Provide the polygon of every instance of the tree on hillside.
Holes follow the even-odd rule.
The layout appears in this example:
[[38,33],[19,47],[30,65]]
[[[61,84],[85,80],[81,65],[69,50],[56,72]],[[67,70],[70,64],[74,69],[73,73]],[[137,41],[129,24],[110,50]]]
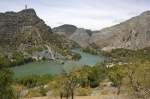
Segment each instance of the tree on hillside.
[[1,68],[0,71],[0,99],[13,99],[14,95],[13,90],[11,86],[12,82],[12,73],[10,69],[6,68]]
[[67,78],[67,81],[68,87],[70,92],[71,98],[72,99],[74,99],[74,92],[79,85],[79,80],[78,75],[75,71],[75,73],[73,72],[67,75],[68,80]]
[[123,79],[125,75],[124,71],[123,73],[124,67],[119,66],[115,66],[111,68],[108,75],[110,80],[112,83],[112,85],[118,88],[117,95],[119,95],[121,90],[121,87],[123,83]]
[[64,75],[60,75],[56,77],[54,81],[50,82],[49,86],[51,90],[52,90],[54,95],[58,96],[59,94],[60,98],[61,99],[63,99],[61,98],[66,97],[66,99],[68,99],[69,95],[69,92],[68,87],[66,81],[67,81],[66,77],[66,73],[62,74]]
[[149,67],[150,63],[149,62],[141,63],[137,62],[135,63],[134,63],[130,65],[128,65],[126,66],[127,70],[126,69],[127,73],[126,74],[127,78],[126,80],[129,87],[130,89],[131,87],[131,92],[132,92],[135,98],[146,99],[148,99],[150,96],[150,65]]
[[123,65],[117,65],[111,68],[109,72],[109,79],[112,81],[113,85],[117,87],[118,89],[118,93],[116,94],[119,94],[121,90],[121,88],[129,94],[129,96],[133,96],[133,99],[148,99],[150,96],[150,64],[149,62],[137,61],[137,59],[135,63],[135,61],[132,61],[132,63]]
[[12,86],[12,80],[13,82],[12,75],[13,74],[11,70],[11,69],[6,66],[9,64],[6,58],[4,57],[0,57],[0,99],[15,99],[14,93],[11,84]]
[[69,73],[64,73],[56,78],[50,85],[52,88],[53,92],[54,92],[61,97],[59,98],[62,99],[64,97],[66,97],[66,99],[69,99],[70,96],[72,98],[70,99],[74,99],[74,92],[76,88],[77,88],[79,83],[77,74],[73,72]]

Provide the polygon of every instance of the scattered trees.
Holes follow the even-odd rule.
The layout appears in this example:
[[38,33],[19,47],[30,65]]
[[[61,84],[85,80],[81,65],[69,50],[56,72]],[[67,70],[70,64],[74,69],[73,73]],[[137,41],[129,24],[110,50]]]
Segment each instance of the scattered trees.
[[11,67],[12,66],[17,66],[22,65],[26,63],[33,62],[34,60],[30,57],[27,58],[25,55],[24,56],[22,52],[14,52],[12,55]]
[[93,88],[98,87],[101,81],[104,81],[102,80],[106,79],[107,75],[107,71],[108,72],[106,67],[105,64],[106,63],[99,63],[101,64],[96,64],[95,66],[91,68],[91,71],[88,76],[88,80],[90,81],[90,87]]
[[12,80],[13,82],[12,76],[12,72],[9,68],[5,67],[4,67],[0,69],[0,99],[14,99],[15,98],[14,93],[14,92],[11,85],[12,85]]
[[123,83],[123,79],[125,75],[124,72],[124,70],[122,66],[117,66],[119,65],[112,67],[109,72],[108,75],[109,79],[112,83],[112,87],[113,86],[118,88],[117,95],[119,95],[121,90],[121,87]]
[[141,63],[137,62],[130,65],[127,65],[126,68],[126,77],[127,75],[126,79],[125,79],[128,85],[131,90],[131,93],[132,91],[134,97],[136,98],[143,99],[148,99],[150,96],[150,65],[149,67],[150,63]]
[[74,99],[74,92],[75,90],[78,86],[78,79],[76,74],[72,73],[64,73],[63,75],[59,76],[58,77],[55,81],[56,82],[53,82],[52,86],[55,93],[58,94],[59,94],[60,98],[61,99],[64,97],[66,97],[66,99],[68,99],[71,95],[71,99]]
[[92,47],[91,48],[90,46],[85,48],[84,47],[83,52],[89,53],[95,55],[99,54],[97,50]]
[[32,88],[38,86],[43,86],[48,83],[48,82],[53,80],[53,76],[51,75],[40,75],[42,76],[35,75],[31,75],[29,76],[28,76],[21,78],[16,79],[16,82],[19,84],[26,86],[28,88]]
[[15,99],[14,90],[13,92],[12,83],[13,81],[12,76],[13,74],[10,68],[6,66],[10,63],[8,63],[6,58],[4,57],[0,57],[0,99]]
[[148,62],[141,63],[140,61],[135,62],[135,61],[130,64],[121,65],[117,65],[111,68],[109,74],[109,79],[112,81],[113,85],[117,87],[118,89],[118,93],[116,94],[119,94],[121,90],[121,86],[124,89],[126,89],[126,92],[131,96],[133,96],[133,99],[148,99],[150,96],[150,71],[149,73],[150,69],[150,63]]
[[[85,91],[85,88],[93,88],[98,87],[100,82],[105,79],[106,75],[107,75],[106,73],[106,69],[103,64],[97,64],[97,65],[93,67],[85,66],[81,68],[75,70],[69,73],[65,73],[61,75],[60,75],[52,82],[51,82],[50,86],[53,88],[50,88],[54,91],[53,92],[60,96],[60,99],[62,99],[62,97],[66,97],[66,99],[69,99],[67,98],[71,97],[71,99],[74,99],[74,97],[76,89],[84,89]],[[85,92],[84,94],[86,94]]]

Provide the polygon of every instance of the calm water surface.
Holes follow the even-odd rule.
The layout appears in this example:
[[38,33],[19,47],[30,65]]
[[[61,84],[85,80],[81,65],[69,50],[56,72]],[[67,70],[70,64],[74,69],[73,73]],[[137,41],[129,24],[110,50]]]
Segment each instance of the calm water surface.
[[91,66],[96,64],[97,63],[101,62],[105,60],[105,57],[100,55],[94,55],[80,51],[79,49],[75,49],[71,51],[79,53],[82,57],[79,61],[65,61],[65,63],[64,64],[60,64],[53,62],[44,61],[36,62],[29,63],[24,65],[12,68],[15,74],[15,77],[22,77],[30,75],[34,75],[32,74],[36,75],[51,74],[59,74],[63,72],[63,71],[67,71],[72,69],[75,68],[85,65],[91,65]]

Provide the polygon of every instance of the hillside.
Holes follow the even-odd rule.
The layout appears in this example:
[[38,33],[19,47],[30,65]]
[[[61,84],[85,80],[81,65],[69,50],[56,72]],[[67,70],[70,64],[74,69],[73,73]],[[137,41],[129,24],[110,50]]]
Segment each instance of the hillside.
[[73,25],[65,24],[64,25],[57,27],[53,28],[53,32],[57,34],[62,35],[68,38],[68,39],[73,41],[80,45],[82,47],[87,47],[89,44],[89,40],[91,36],[92,32],[92,31],[87,29],[81,28],[79,28]]
[[62,58],[65,56],[70,54],[68,50],[70,48],[74,45],[73,44],[71,41],[67,40],[63,37],[53,33],[51,29],[51,27],[47,26],[44,21],[37,16],[35,10],[33,9],[26,9],[19,12],[12,12],[0,13],[0,50],[1,54],[9,55],[8,56],[9,58],[13,57],[13,53],[21,53],[26,57],[31,57],[36,59],[39,58],[47,58],[51,59]]
[[87,29],[79,28],[73,25],[69,25],[67,24],[57,27],[53,28],[53,30],[56,34],[63,35],[69,39],[74,41],[80,45],[80,46],[85,48],[86,47],[92,44],[96,44],[96,46],[103,50],[108,51],[112,49],[120,48],[133,49],[140,49],[148,47],[150,47],[150,11],[146,11],[141,14],[121,23],[111,27],[105,28],[101,30],[97,31],[92,31]]
[[150,11],[146,11],[144,12],[138,16],[132,18],[126,21],[114,26],[106,28],[101,30],[96,33],[93,34],[90,40],[91,43],[95,43],[98,46],[103,50],[109,50],[118,48],[135,49],[141,49],[146,47],[150,47]]

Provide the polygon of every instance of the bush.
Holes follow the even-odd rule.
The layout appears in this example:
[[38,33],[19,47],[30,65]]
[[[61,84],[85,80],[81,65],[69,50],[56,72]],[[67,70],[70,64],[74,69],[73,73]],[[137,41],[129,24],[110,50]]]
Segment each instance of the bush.
[[41,95],[40,90],[38,89],[34,90],[36,89],[30,89],[26,97],[30,97],[28,98],[35,97],[40,97]]
[[92,93],[92,89],[90,88],[81,88],[81,87],[77,89],[77,93],[75,93],[79,96],[88,96]]
[[89,53],[95,55],[99,54],[97,53],[99,52],[95,49],[91,47],[88,47],[84,49],[83,48],[83,52]]
[[107,76],[107,67],[106,69],[105,64],[101,63],[102,64],[98,64],[91,68],[91,71],[88,76],[88,80],[90,81],[90,86],[93,88],[98,87],[101,81],[103,81]]
[[23,54],[22,52],[14,52],[12,56],[13,61],[11,62],[11,66],[17,66],[27,63],[35,61],[30,57],[26,58]]
[[46,95],[48,91],[48,90],[42,87],[41,89],[40,87],[40,93],[42,96],[46,96]]
[[81,59],[81,55],[77,53],[74,52],[72,56],[73,61],[74,60],[77,60]]
[[15,95],[14,96],[14,91],[12,87],[13,80],[12,77],[13,73],[12,73],[11,69],[4,67],[2,68],[0,68],[0,99],[14,99]]
[[8,57],[9,56],[0,55],[0,69],[4,67],[10,66],[10,61]]
[[40,76],[36,75],[30,75],[32,76],[27,76],[23,78],[17,79],[16,80],[18,83],[23,85],[29,88],[32,88],[38,86],[42,86],[46,84],[50,81],[53,80],[54,77],[51,75],[44,75]]

